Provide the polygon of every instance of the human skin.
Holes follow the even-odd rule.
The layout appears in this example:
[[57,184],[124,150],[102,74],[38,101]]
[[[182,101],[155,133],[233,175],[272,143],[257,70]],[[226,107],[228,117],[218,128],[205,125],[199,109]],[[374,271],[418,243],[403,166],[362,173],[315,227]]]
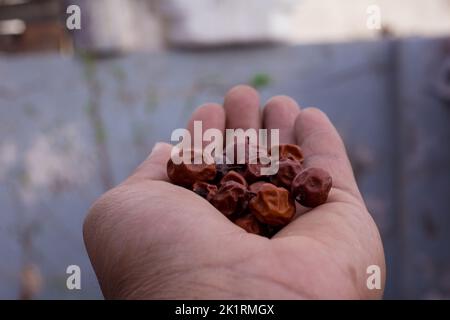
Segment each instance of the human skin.
[[[301,109],[294,100],[285,96],[276,96],[269,100],[261,113],[258,93],[249,86],[237,86],[226,94],[223,106],[216,104],[205,104],[194,111],[187,128],[193,131],[193,120],[203,121],[203,129],[216,128],[223,130],[227,128],[280,129],[280,143],[296,143],[301,146],[305,156],[304,166],[324,168],[332,175],[333,184],[327,203],[310,210],[298,208],[299,216],[271,239],[248,233],[228,220],[208,202],[191,191],[169,183],[166,173],[166,164],[170,156],[171,145],[158,143],[149,156],[128,179],[100,197],[93,205],[84,223],[84,237],[87,250],[105,298],[122,299],[376,299],[382,297],[385,280],[385,264],[383,248],[378,230],[360,194],[342,141],[334,126],[323,112],[314,108]],[[367,267],[375,264],[381,268],[381,289],[369,290],[367,286]]]

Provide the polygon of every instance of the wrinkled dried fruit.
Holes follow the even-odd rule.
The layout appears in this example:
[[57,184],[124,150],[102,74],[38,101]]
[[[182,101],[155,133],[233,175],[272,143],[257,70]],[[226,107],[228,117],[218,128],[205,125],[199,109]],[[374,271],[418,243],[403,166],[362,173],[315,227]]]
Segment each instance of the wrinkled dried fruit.
[[257,219],[251,214],[246,215],[236,219],[234,223],[239,226],[245,230],[249,233],[257,234],[260,235],[264,232],[264,228],[263,227]]
[[220,184],[222,185],[228,181],[234,181],[243,185],[247,187],[247,182],[242,175],[234,171],[230,171],[221,179]]
[[218,184],[219,184],[223,177],[231,171],[234,171],[242,175],[245,169],[245,165],[236,165],[223,163],[221,164],[217,163],[216,166],[216,176],[213,182],[213,183]]
[[226,216],[238,215],[246,209],[248,201],[247,198],[247,190],[245,186],[237,182],[233,181],[228,181],[222,184],[215,196],[211,200],[211,204],[215,207]]
[[306,207],[316,207],[326,202],[332,185],[332,179],[328,172],[319,168],[309,168],[304,170],[296,176],[292,183],[291,192],[294,198],[302,205]]
[[260,180],[266,180],[270,177],[269,176],[261,174],[261,168],[267,167],[270,165],[265,165],[258,163],[254,164],[247,164],[246,168],[243,174],[246,180],[251,183],[252,182]]
[[[283,144],[278,146],[279,147],[279,158],[280,160],[284,159],[288,159],[295,160],[301,162],[303,162],[304,158],[303,153],[298,145],[290,144]],[[276,146],[272,148],[272,150],[277,147],[277,146]]]
[[[193,150],[187,151],[191,158],[191,164],[183,163],[176,166],[171,159],[167,164],[167,174],[173,183],[190,189],[207,200],[218,210],[236,224],[248,232],[271,238],[295,217],[296,209],[295,199],[304,206],[315,207],[326,202],[332,183],[330,175],[322,169],[311,168],[305,170],[302,165],[303,159],[302,151],[297,145],[285,144],[273,147],[271,153],[278,148],[279,154],[279,159],[271,159],[265,149],[261,151],[257,146],[249,144],[249,140],[244,144],[238,144],[230,145],[224,153],[214,157],[215,161],[208,165],[208,163],[194,164],[193,160],[199,153]],[[273,166],[272,161],[278,161],[278,170],[276,174],[264,176],[261,172],[263,168]],[[245,152],[241,157],[237,151],[245,146]],[[199,159],[203,159],[204,155],[200,153]]]
[[268,182],[262,181],[259,181],[255,182],[250,185],[249,185],[248,189],[250,192],[255,194],[255,196],[258,191],[259,191],[260,187],[266,183]]
[[215,196],[218,190],[217,186],[206,182],[200,181],[198,181],[193,184],[192,190],[199,195],[209,201]]
[[187,163],[175,164],[170,158],[167,164],[167,174],[171,182],[177,185],[183,186],[189,188],[197,181],[209,181],[215,178],[216,172],[216,167],[215,163],[209,164],[204,163],[198,164],[194,164],[194,152],[191,152],[191,162]]
[[290,190],[291,185],[292,181],[297,175],[299,173],[303,170],[303,166],[297,161],[287,158],[286,158],[279,161],[279,169],[276,175],[271,178],[271,182],[280,187],[283,187]]
[[285,189],[269,183],[262,185],[257,193],[257,195],[250,200],[249,205],[250,210],[260,222],[272,225],[285,225],[291,221],[295,214],[295,205],[294,201],[290,196],[289,191]]

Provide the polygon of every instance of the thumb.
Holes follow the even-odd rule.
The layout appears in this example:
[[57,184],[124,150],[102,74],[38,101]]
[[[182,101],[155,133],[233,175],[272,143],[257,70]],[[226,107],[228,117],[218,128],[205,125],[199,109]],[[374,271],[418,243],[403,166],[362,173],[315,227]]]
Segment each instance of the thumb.
[[166,166],[171,154],[172,145],[161,142],[157,142],[153,148],[150,154],[136,169],[129,178],[126,179],[125,183],[133,183],[138,182],[144,180],[168,181],[166,170]]

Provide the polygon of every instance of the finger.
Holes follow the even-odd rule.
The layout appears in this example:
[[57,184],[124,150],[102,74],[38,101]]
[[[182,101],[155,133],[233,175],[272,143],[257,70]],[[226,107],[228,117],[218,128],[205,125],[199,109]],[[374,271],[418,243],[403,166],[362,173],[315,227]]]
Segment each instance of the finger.
[[330,174],[332,178],[332,188],[329,195],[327,203],[324,204],[299,217],[282,230],[277,236],[282,237],[294,234],[312,236],[316,235],[320,236],[323,232],[328,232],[333,233],[334,228],[341,223],[344,225],[350,225],[349,220],[354,221],[352,216],[347,213],[355,210],[353,209],[358,206],[363,213],[364,209],[364,205],[355,182],[350,164],[346,154],[344,145],[337,131],[325,114],[316,108],[308,108],[301,111],[295,122],[295,130],[297,142],[301,147],[304,153],[305,159],[304,163],[306,167],[318,167],[327,170]]
[[140,164],[134,172],[124,183],[131,183],[144,180],[152,180],[169,181],[167,174],[167,168],[166,170],[167,163],[170,158],[172,147],[172,145],[165,143],[159,142],[155,144],[155,145],[150,154],[144,162]]
[[300,112],[295,122],[295,132],[297,143],[302,148],[305,159],[304,163],[305,167],[317,167],[327,170],[331,175],[333,182],[333,187],[351,195],[361,201],[361,196],[359,192],[347,154],[342,140],[336,129],[324,112],[316,108],[307,108]]
[[[219,130],[223,133],[225,126],[225,113],[224,109],[221,105],[213,103],[209,103],[201,106],[193,113],[188,123],[187,128],[191,134],[191,136],[194,140],[194,122],[200,121],[202,125],[202,131],[205,132],[206,130],[214,128]],[[202,143],[205,145],[210,142],[206,141]]]
[[296,139],[294,129],[295,120],[300,112],[300,108],[296,101],[287,96],[275,96],[266,103],[263,113],[263,127],[268,129],[268,137],[270,137],[270,129],[279,129],[279,140],[280,144],[295,144]]
[[[316,167],[324,169],[328,171],[332,178],[332,187],[326,204],[314,209],[316,213],[324,208],[328,209],[330,204],[342,202],[362,204],[362,199],[357,187],[353,174],[350,163],[347,157],[344,145],[337,131],[326,115],[318,109],[314,108],[307,108],[300,112],[295,121],[294,127],[297,144],[301,147],[305,157],[304,164],[305,167]],[[308,225],[307,221],[319,219],[321,221],[326,220],[329,215],[320,215],[316,214],[308,215],[302,215],[310,209],[299,206],[298,211],[301,216],[283,229],[279,236],[283,236],[287,234],[304,232],[305,225]],[[317,229],[311,226],[312,231]]]
[[326,203],[317,207],[298,217],[279,232],[273,239],[284,242],[292,240],[294,245],[300,246],[305,243],[313,244],[319,246],[324,252],[328,252],[336,266],[351,267],[355,285],[366,275],[366,269],[368,265],[377,264],[384,270],[383,248],[377,228],[371,216],[365,206],[357,187],[344,145],[336,129],[325,114],[316,108],[309,108],[301,111],[296,120],[295,125],[296,138],[304,153],[306,167],[318,167],[327,170],[333,178],[333,185]]
[[241,85],[233,88],[225,95],[224,107],[226,114],[226,129],[236,129],[240,128],[246,130],[252,128],[258,130],[261,125],[259,101],[259,95],[256,90],[248,86]]

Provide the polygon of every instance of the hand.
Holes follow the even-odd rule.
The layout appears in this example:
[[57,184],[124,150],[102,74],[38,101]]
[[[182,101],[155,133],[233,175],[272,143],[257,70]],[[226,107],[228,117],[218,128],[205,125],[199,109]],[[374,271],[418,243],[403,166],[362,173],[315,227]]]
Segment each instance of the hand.
[[[214,128],[276,128],[280,129],[280,143],[298,143],[304,151],[306,166],[325,168],[334,179],[328,202],[301,215],[270,239],[248,233],[232,223],[209,203],[189,190],[170,184],[166,174],[166,164],[170,156],[171,147],[167,144],[157,144],[150,155],[127,180],[98,199],[90,210],[84,225],[84,236],[87,249],[105,298],[154,299],[174,298],[235,299],[381,298],[384,286],[385,268],[383,248],[377,228],[366,208],[355,181],[343,143],[336,130],[324,113],[314,108],[301,110],[291,98],[283,96],[273,97],[264,108],[261,124],[258,93],[249,87],[237,86],[226,95],[224,105],[207,104],[196,109],[187,128],[192,129],[194,120],[203,120],[203,129]],[[369,265],[377,265],[382,269],[382,290],[369,290],[366,285],[367,277],[366,270]]]

